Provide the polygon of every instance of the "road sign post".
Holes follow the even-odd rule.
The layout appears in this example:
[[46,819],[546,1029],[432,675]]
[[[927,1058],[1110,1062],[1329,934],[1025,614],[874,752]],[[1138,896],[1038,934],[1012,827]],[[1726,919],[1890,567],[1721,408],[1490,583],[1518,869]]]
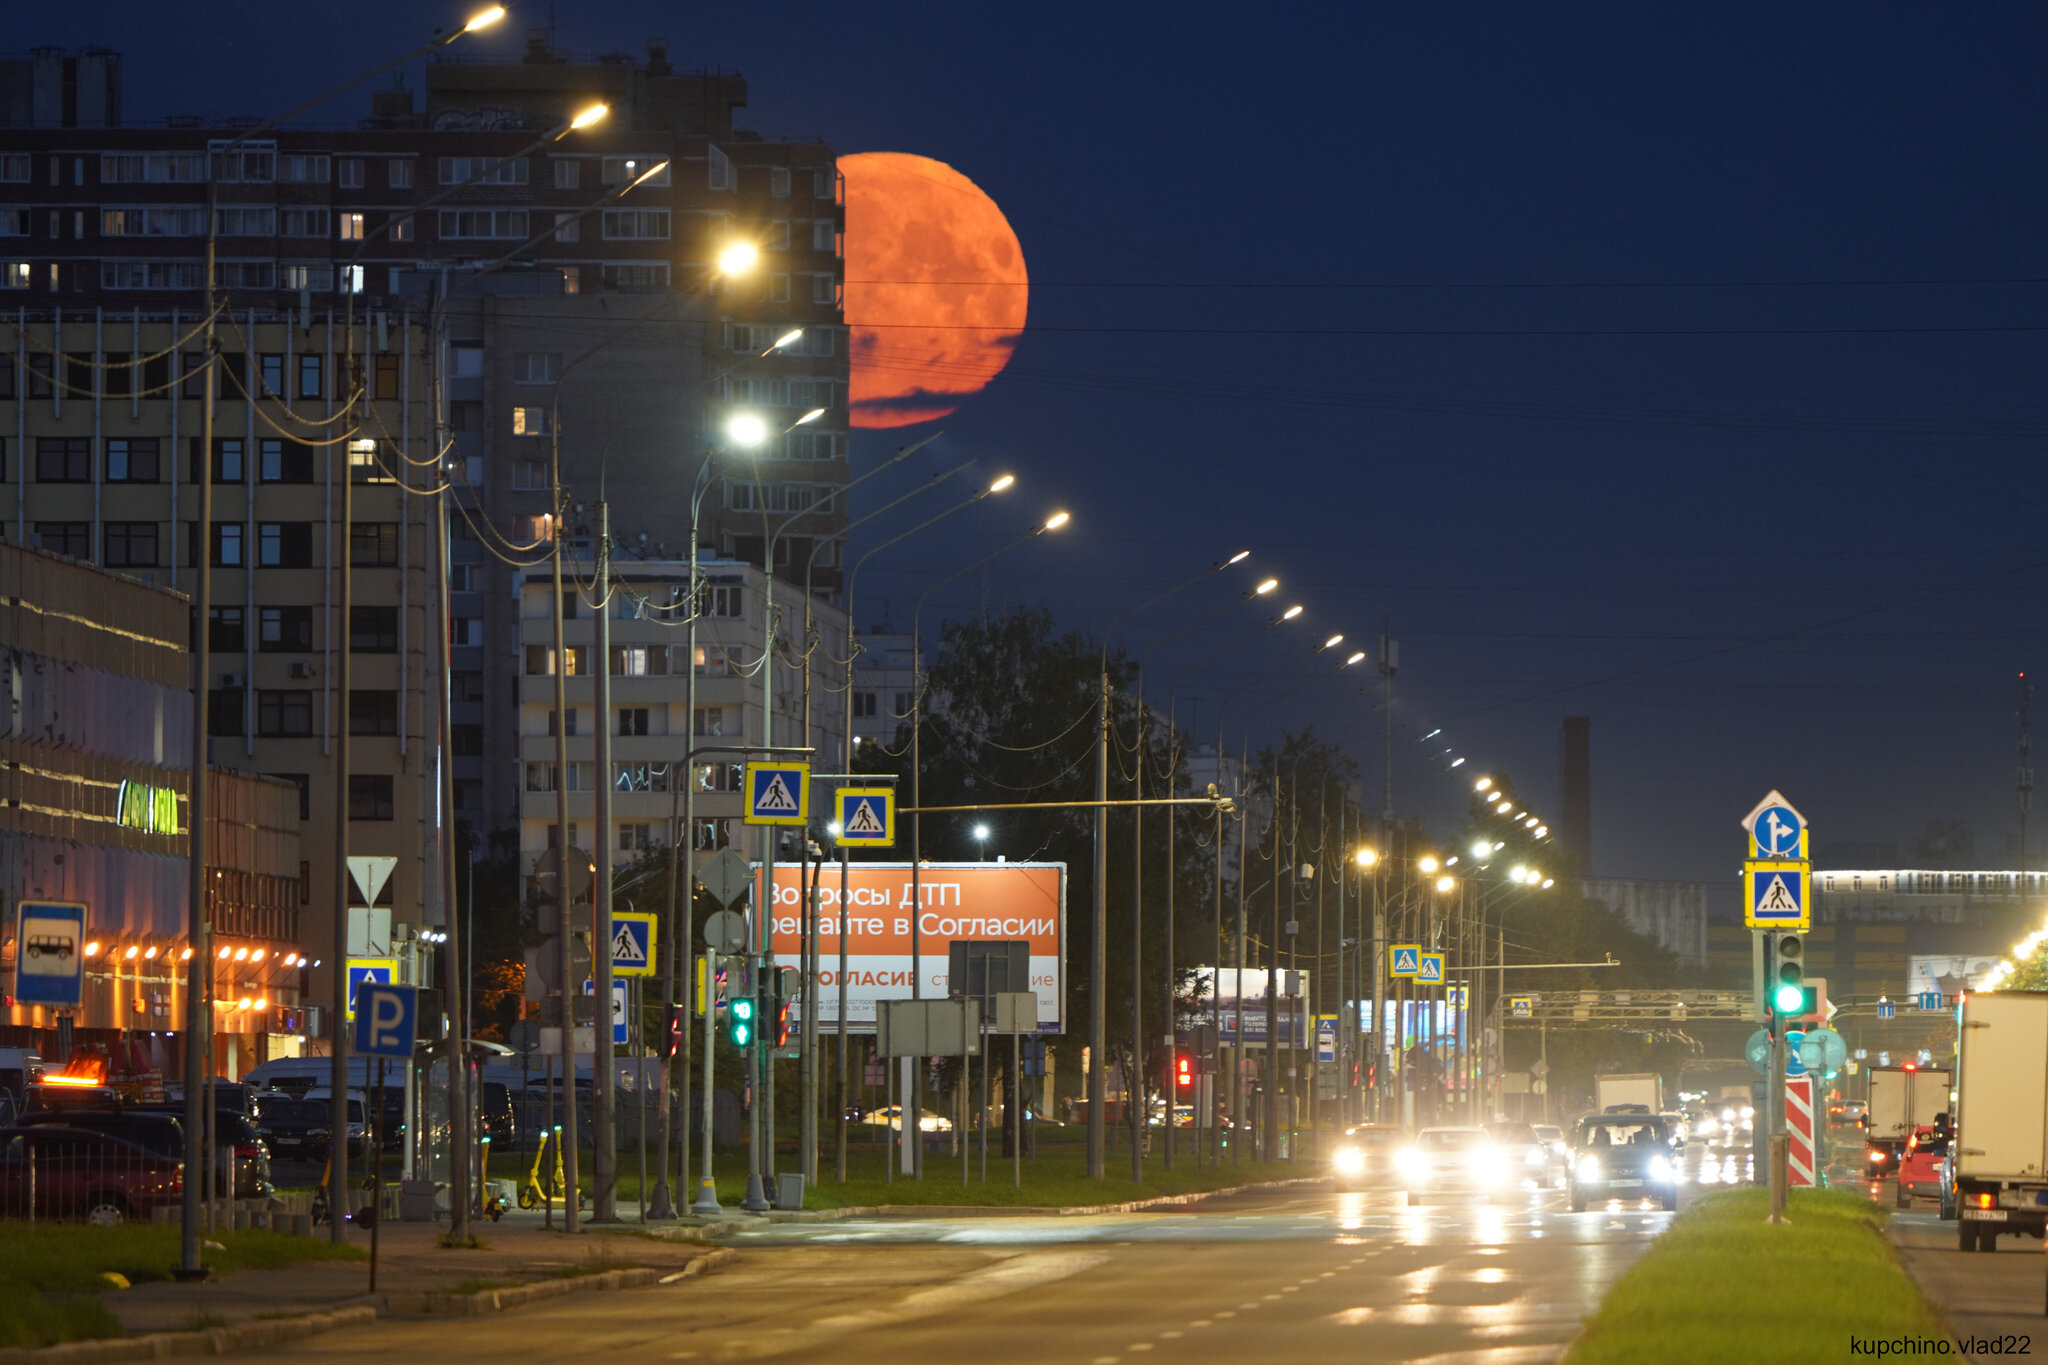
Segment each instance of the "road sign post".
[[[387,1060],[396,1058],[410,1065],[418,1032],[418,993],[414,987],[394,985],[388,981],[365,978],[351,981],[354,1004],[354,1030],[349,1044],[358,1055],[377,1057],[376,1086],[371,1098],[372,1148],[371,1252],[369,1266],[369,1287],[372,1293],[376,1288],[380,1231],[382,1220],[381,1155],[384,1133],[384,1089]],[[333,1206],[329,1216],[338,1220],[345,1216],[345,1210]],[[461,1198],[459,1190],[452,1197]]]
[[[1765,1140],[1767,1178],[1771,1192],[1770,1223],[1784,1223],[1789,1162],[1795,1137],[1787,1128],[1788,1105],[1787,1065],[1804,1066],[1796,1055],[1788,1060],[1783,1022],[1787,1016],[1775,1000],[1780,981],[1764,979],[1767,971],[1776,976],[1779,955],[1765,950],[1767,937],[1789,934],[1792,944],[1811,921],[1810,829],[1805,818],[1776,789],[1771,791],[1739,822],[1749,837],[1741,879],[1746,923],[1755,933],[1753,960],[1758,975],[1756,997],[1770,1043],[1766,1069]],[[1811,1180],[1813,1141],[1810,1113],[1812,1100],[1811,1079],[1806,1078],[1808,1119],[1804,1148],[1808,1184]]]

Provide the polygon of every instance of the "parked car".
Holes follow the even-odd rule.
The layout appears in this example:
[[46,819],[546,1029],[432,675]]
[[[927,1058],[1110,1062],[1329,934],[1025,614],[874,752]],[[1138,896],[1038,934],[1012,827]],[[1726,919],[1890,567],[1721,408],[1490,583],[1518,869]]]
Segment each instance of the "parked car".
[[256,1096],[256,1129],[275,1158],[305,1161],[323,1161],[328,1151],[332,1112],[330,1104],[300,1099],[281,1093],[269,1093]]
[[42,1080],[28,1084],[25,1088],[21,1114],[28,1115],[89,1109],[105,1109],[118,1107],[120,1101],[117,1092],[107,1086],[46,1075]]
[[1531,1125],[1513,1121],[1498,1121],[1484,1126],[1506,1159],[1509,1167],[1508,1183],[1534,1189],[1563,1187],[1566,1177],[1566,1164],[1556,1156]]
[[[368,1138],[367,1105],[362,1092],[350,1091],[347,1101],[347,1126],[346,1141],[348,1154],[352,1158],[362,1155],[367,1149]],[[307,1091],[304,1097],[305,1102],[314,1104],[331,1114],[331,1092],[322,1087]]]
[[103,1133],[161,1156],[182,1160],[184,1149],[183,1127],[178,1118],[163,1114],[134,1112],[116,1108],[46,1112],[26,1117],[20,1126],[37,1128],[60,1127]]
[[98,1226],[114,1226],[132,1220],[149,1222],[157,1208],[177,1207],[182,1199],[182,1168],[180,1162],[101,1132],[53,1125],[0,1130],[0,1212],[9,1217],[33,1216],[52,1220],[75,1219]]
[[1397,1158],[1406,1188],[1406,1204],[1413,1208],[1431,1194],[1477,1194],[1483,1198],[1511,1185],[1509,1160],[1485,1129],[1474,1125],[1423,1128]]
[[[223,1108],[216,1112],[215,1125],[216,1142],[221,1149],[232,1149],[234,1166],[233,1197],[246,1199],[267,1198],[275,1193],[270,1170],[270,1153],[257,1124],[242,1112]],[[130,1106],[128,1112],[140,1115],[166,1115],[182,1119],[184,1107],[167,1103]]]
[[1584,1212],[1588,1203],[1613,1199],[1657,1199],[1666,1210],[1676,1209],[1678,1172],[1669,1132],[1661,1117],[1647,1114],[1599,1114],[1582,1119],[1575,1134],[1569,1196],[1572,1212]]
[[1367,1124],[1349,1128],[1333,1152],[1331,1166],[1337,1190],[1352,1190],[1398,1182],[1401,1175],[1395,1158],[1407,1143],[1405,1130],[1394,1124]]

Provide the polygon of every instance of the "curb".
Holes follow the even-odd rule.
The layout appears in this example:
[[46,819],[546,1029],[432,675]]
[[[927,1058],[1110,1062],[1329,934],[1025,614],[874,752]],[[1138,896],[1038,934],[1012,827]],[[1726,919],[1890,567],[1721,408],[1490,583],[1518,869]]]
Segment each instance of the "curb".
[[834,1222],[857,1217],[892,1216],[955,1217],[1059,1217],[1126,1213],[1166,1207],[1182,1207],[1208,1199],[1260,1190],[1319,1183],[1322,1177],[1299,1177],[1107,1204],[1074,1206],[1004,1206],[885,1204],[812,1211],[777,1211],[771,1214],[732,1218],[695,1226],[646,1229],[649,1234],[669,1241],[706,1242],[776,1222]]
[[0,1365],[122,1365],[126,1362],[191,1356],[226,1355],[300,1339],[342,1328],[370,1324],[383,1315],[444,1316],[478,1316],[573,1293],[610,1291],[678,1282],[719,1269],[738,1259],[738,1252],[722,1247],[695,1258],[679,1270],[631,1268],[463,1294],[378,1294],[374,1302],[318,1313],[187,1332],[170,1332],[62,1343],[48,1347],[0,1349]]

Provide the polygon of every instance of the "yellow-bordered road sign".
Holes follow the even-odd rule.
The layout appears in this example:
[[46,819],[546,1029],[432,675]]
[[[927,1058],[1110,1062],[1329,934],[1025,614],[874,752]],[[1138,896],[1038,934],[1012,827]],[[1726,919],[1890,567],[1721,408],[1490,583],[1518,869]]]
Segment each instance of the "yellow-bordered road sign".
[[810,765],[804,762],[758,761],[745,765],[745,788],[747,807],[743,823],[762,825],[802,825],[807,822]]

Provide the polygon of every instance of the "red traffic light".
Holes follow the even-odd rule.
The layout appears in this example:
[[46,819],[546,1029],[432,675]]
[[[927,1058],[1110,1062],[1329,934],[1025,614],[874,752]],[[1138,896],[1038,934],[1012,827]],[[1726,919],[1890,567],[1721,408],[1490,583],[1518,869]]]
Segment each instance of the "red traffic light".
[[1187,1088],[1193,1086],[1193,1065],[1192,1058],[1184,1053],[1176,1056],[1175,1070],[1176,1082],[1179,1087]]

